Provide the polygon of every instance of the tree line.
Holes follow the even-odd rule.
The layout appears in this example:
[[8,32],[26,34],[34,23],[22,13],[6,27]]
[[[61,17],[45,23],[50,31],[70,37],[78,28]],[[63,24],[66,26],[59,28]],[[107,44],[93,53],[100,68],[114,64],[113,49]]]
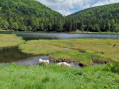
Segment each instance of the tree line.
[[107,5],[95,7],[80,11],[68,16],[69,17],[75,19],[75,20],[77,24],[77,29],[81,30],[82,31],[100,32],[119,32],[119,3],[117,3],[113,4]]

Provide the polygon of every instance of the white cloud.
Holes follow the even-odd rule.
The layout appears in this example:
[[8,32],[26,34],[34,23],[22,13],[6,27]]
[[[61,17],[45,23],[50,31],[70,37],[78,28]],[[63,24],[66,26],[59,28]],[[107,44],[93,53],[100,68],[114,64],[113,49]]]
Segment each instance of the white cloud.
[[99,0],[98,2],[93,5],[92,6],[92,7],[97,6],[104,5],[108,4],[117,3],[119,2],[119,0],[105,0],[103,1]]
[[80,10],[92,7],[97,6],[108,4],[115,3],[119,2],[119,0],[36,0],[47,6],[53,10],[54,10],[64,15],[68,15],[73,13],[77,11],[81,11]]
[[73,12],[69,9],[78,8],[82,8],[82,10],[85,6],[86,5],[91,2],[89,1],[91,0],[85,0],[84,2],[81,0],[36,0],[38,1],[52,9],[59,12],[64,15],[68,15],[72,13]]

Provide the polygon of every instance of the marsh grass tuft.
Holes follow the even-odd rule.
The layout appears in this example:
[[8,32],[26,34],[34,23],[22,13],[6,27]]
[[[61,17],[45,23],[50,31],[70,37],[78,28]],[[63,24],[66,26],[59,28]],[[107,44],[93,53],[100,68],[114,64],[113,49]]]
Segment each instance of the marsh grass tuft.
[[0,49],[8,48],[17,46],[25,42],[24,39],[23,41],[21,37],[18,37],[14,34],[0,34]]
[[110,63],[112,64],[108,64],[105,70],[115,72],[113,73],[118,73],[119,75],[119,63]]

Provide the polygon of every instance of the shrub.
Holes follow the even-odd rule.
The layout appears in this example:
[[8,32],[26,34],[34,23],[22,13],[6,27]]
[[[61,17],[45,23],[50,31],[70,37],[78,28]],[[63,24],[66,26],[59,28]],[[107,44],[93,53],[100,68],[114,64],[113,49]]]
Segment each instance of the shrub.
[[111,71],[115,73],[119,73],[119,63],[111,63],[113,64],[108,64],[106,68],[107,71]]

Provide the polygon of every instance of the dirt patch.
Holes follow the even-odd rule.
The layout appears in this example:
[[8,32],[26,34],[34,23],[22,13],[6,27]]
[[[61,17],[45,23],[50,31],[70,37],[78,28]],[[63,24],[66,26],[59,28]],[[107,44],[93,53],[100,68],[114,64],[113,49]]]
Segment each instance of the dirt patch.
[[65,59],[59,58],[60,59],[55,58],[51,58],[50,56],[50,60],[56,63],[59,62],[65,62],[69,63],[73,61],[69,59]]
[[81,67],[85,67],[86,65],[82,63],[78,62],[80,61],[75,61],[70,59],[66,59],[58,58],[60,59],[55,58],[51,58],[50,56],[50,61],[52,61],[56,63],[61,62],[74,63],[80,66]]
[[106,60],[97,58],[93,58],[92,61],[91,65],[96,64],[94,63],[99,64],[104,64],[111,63],[111,61]]

